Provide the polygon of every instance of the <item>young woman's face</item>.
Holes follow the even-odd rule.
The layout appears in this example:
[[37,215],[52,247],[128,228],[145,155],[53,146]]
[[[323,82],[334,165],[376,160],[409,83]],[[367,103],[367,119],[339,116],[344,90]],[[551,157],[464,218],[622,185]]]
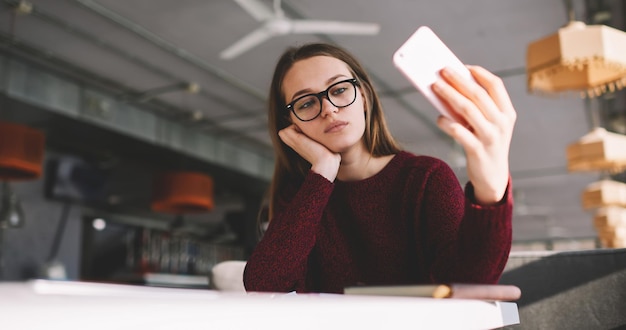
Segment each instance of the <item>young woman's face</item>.
[[[290,114],[292,123],[296,124],[304,134],[327,147],[331,151],[339,153],[344,152],[356,145],[362,143],[362,138],[365,131],[365,111],[364,98],[360,88],[356,86],[356,95],[353,103],[344,107],[338,107],[329,101],[327,97],[321,97],[321,113],[315,119],[308,121],[300,121],[291,110]],[[298,61],[293,65],[284,77],[282,86],[286,105],[303,96],[309,94],[316,94],[326,90],[333,84],[353,78],[347,64],[337,58],[326,56],[317,56]],[[340,105],[350,102],[353,94],[346,95],[342,93],[352,93],[350,89],[350,82],[334,86],[328,91],[328,95],[335,104]],[[307,99],[311,102],[298,103],[295,107],[295,111],[306,111],[309,106],[318,107],[319,100],[313,97]],[[318,112],[313,110],[313,114]]]

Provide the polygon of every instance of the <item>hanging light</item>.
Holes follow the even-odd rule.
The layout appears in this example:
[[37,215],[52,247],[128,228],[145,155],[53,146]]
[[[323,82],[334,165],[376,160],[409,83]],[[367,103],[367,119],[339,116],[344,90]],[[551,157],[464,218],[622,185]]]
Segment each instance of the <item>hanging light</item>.
[[178,214],[199,213],[211,211],[214,207],[213,192],[213,179],[205,174],[194,172],[168,172],[160,174],[156,177],[153,188],[152,210],[159,212],[174,214]]
[[21,227],[25,221],[24,212],[17,194],[10,187],[9,181],[18,181],[35,179],[41,176],[42,172],[42,165],[44,156],[45,142],[44,134],[38,130],[22,125],[0,121],[0,181],[2,181],[2,198],[0,206],[0,227],[4,228],[15,227]]
[[618,173],[626,169],[626,136],[621,134],[610,132],[601,127],[596,127],[589,133],[584,136],[576,142],[568,146],[566,151],[568,164],[567,165],[569,171],[596,171],[601,170]]
[[13,181],[34,179],[40,177],[42,173],[42,165],[44,156],[45,142],[44,134],[40,131],[23,125],[0,121],[0,180],[5,181]]
[[15,228],[22,227],[25,221],[25,217],[24,212],[19,199],[16,193],[12,190],[8,182],[2,182],[2,198],[0,206],[0,227],[5,228]]
[[601,181],[594,182],[588,185],[582,194],[582,200],[583,208],[587,210],[610,206],[613,206],[626,208],[626,183],[612,180],[599,180]]
[[598,210],[594,216],[594,226],[598,234],[602,246],[608,248],[622,248],[626,247],[626,208],[618,207],[606,207]]
[[529,92],[542,94],[549,94],[569,91],[578,92],[583,96],[594,97],[623,88],[626,84],[626,32],[603,25],[587,25],[583,22],[572,20],[565,27],[561,28],[554,34],[533,42],[527,47],[527,79]]

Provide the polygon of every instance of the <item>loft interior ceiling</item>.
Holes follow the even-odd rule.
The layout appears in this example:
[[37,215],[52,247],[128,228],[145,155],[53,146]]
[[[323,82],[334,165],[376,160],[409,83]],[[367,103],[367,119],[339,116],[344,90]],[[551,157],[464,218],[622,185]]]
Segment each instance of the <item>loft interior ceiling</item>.
[[[32,63],[46,64],[57,73],[100,88],[107,93],[138,106],[155,111],[194,130],[199,130],[270,158],[272,157],[265,116],[266,94],[275,62],[285,47],[316,41],[334,42],[343,46],[356,55],[368,69],[381,93],[391,130],[406,149],[416,153],[432,155],[448,161],[465,182],[464,168],[459,165],[457,149],[435,126],[436,112],[409,84],[393,66],[390,55],[420,25],[429,25],[464,62],[481,65],[502,76],[518,112],[518,120],[511,150],[511,167],[516,189],[524,191],[524,203],[542,212],[524,212],[516,214],[514,221],[514,237],[518,240],[563,236],[577,237],[594,235],[591,215],[580,208],[580,194],[586,185],[599,177],[595,174],[567,174],[565,147],[590,130],[586,104],[578,98],[543,98],[527,94],[524,68],[526,47],[529,42],[552,33],[565,24],[568,17],[563,0],[536,0],[518,1],[484,0],[469,1],[447,0],[434,1],[282,0],[282,7],[287,17],[326,20],[380,23],[380,34],[373,36],[331,35],[287,35],[274,37],[231,60],[220,60],[220,52],[262,25],[234,1],[170,0],[32,0],[33,12],[12,18],[12,9],[18,1],[0,0],[0,27],[3,54]],[[198,84],[200,91],[194,95],[170,86]],[[584,2],[574,2],[577,15],[585,15]],[[261,0],[269,9],[273,1]]]

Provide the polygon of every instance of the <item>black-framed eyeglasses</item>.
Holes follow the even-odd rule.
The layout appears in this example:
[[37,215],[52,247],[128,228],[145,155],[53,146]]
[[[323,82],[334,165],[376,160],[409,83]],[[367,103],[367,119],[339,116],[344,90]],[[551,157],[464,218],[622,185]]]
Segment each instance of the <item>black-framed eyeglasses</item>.
[[356,99],[356,87],[359,86],[357,79],[351,78],[334,83],[325,90],[321,92],[304,95],[297,98],[287,105],[286,109],[293,112],[296,117],[301,121],[311,121],[318,117],[322,111],[322,98],[326,97],[335,107],[340,108],[346,107],[352,104]]

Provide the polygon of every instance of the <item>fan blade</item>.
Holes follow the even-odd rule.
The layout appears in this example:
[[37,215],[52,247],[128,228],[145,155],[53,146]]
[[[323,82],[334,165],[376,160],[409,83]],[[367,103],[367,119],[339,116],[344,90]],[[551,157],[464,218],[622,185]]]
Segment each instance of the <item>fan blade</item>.
[[220,58],[227,60],[232,59],[238,56],[252,48],[258,45],[271,38],[274,35],[264,26],[257,29],[247,35],[220,53]]
[[233,0],[238,4],[254,18],[258,21],[265,21],[273,17],[274,17],[274,13],[266,6],[259,0]]
[[371,35],[378,34],[380,30],[379,24],[373,23],[360,23],[352,22],[330,21],[302,20],[291,20],[291,33],[304,34],[354,34]]

